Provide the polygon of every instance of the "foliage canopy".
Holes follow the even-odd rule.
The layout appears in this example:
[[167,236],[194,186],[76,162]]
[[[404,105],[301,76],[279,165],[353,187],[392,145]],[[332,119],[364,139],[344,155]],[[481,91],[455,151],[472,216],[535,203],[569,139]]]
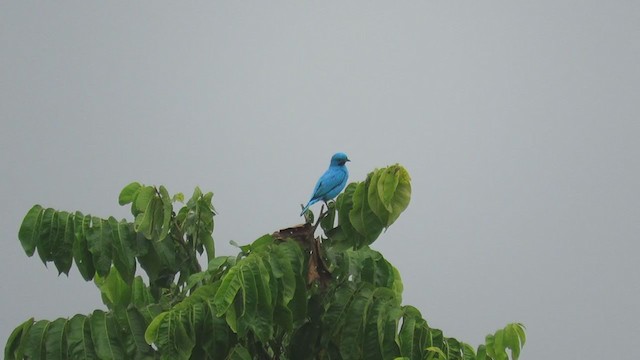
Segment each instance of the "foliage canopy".
[[[306,223],[265,235],[247,245],[239,246],[238,256],[215,256],[213,234],[215,212],[211,192],[203,193],[198,187],[187,201],[181,193],[171,196],[164,186],[147,186],[134,182],[124,187],[119,196],[119,205],[130,205],[133,221],[100,218],[76,212],[60,211],[36,205],[26,214],[18,236],[26,254],[32,257],[36,252],[44,264],[52,262],[60,273],[68,274],[74,262],[84,280],[93,280],[100,292],[106,309],[50,321],[29,319],[14,329],[5,346],[5,359],[388,359],[506,360],[517,359],[526,338],[522,324],[511,324],[486,337],[486,342],[476,349],[429,326],[417,308],[402,304],[403,285],[398,270],[379,253],[369,247],[385,229],[393,224],[409,204],[411,192],[410,176],[401,165],[393,165],[370,173],[364,181],[350,184],[315,222],[311,212],[305,213]],[[197,258],[205,252],[209,266],[202,270]],[[324,236],[314,237],[318,225],[322,228]],[[137,274],[139,266],[147,280]]]

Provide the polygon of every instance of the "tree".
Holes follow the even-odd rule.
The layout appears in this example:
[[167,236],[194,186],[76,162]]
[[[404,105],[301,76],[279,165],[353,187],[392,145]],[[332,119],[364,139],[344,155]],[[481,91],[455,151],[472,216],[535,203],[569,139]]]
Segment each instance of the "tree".
[[[53,262],[58,271],[68,275],[73,263],[85,280],[95,282],[107,309],[50,321],[29,319],[14,329],[5,346],[5,359],[372,359],[496,359],[517,359],[526,339],[522,324],[511,324],[486,337],[486,343],[475,349],[429,326],[416,308],[401,304],[403,285],[398,271],[378,252],[369,247],[388,226],[392,225],[409,204],[411,192],[410,176],[402,166],[393,165],[370,173],[364,181],[349,184],[343,193],[323,209],[315,222],[311,212],[306,213],[306,223],[267,234],[247,245],[239,246],[238,256],[216,256],[212,236],[215,211],[211,202],[213,194],[196,188],[188,202],[180,192],[172,197],[164,186],[147,186],[134,182],[124,188],[118,197],[121,205],[130,204],[133,222],[55,210],[36,205],[25,215],[18,237],[28,257],[37,253],[44,263]],[[197,258],[205,252],[209,266],[202,270]],[[135,276],[139,266],[147,277]],[[322,229],[323,236],[316,238],[317,226]],[[173,207],[182,204],[176,213]]]

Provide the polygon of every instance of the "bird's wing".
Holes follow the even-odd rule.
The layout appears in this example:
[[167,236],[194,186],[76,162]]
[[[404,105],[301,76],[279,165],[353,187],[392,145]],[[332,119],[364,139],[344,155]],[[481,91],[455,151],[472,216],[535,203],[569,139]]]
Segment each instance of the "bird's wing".
[[312,199],[320,199],[337,187],[341,186],[342,183],[346,180],[347,174],[340,169],[335,169],[329,168],[320,178],[317,183],[312,196]]

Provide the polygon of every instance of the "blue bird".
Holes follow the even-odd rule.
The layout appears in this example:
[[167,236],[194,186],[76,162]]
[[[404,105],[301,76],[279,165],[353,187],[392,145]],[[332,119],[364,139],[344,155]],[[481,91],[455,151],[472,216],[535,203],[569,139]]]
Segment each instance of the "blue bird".
[[300,214],[302,216],[310,206],[321,200],[325,202],[325,203],[338,195],[344,188],[348,179],[348,171],[345,165],[349,160],[346,154],[339,152],[332,156],[329,168],[326,171],[319,179],[315,186],[311,198]]

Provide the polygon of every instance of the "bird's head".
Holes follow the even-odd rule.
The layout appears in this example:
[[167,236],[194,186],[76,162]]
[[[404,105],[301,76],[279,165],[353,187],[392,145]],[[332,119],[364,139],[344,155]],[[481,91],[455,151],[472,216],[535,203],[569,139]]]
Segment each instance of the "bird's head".
[[335,154],[334,154],[331,159],[331,166],[341,166],[345,165],[345,163],[350,161],[345,153],[339,152]]

